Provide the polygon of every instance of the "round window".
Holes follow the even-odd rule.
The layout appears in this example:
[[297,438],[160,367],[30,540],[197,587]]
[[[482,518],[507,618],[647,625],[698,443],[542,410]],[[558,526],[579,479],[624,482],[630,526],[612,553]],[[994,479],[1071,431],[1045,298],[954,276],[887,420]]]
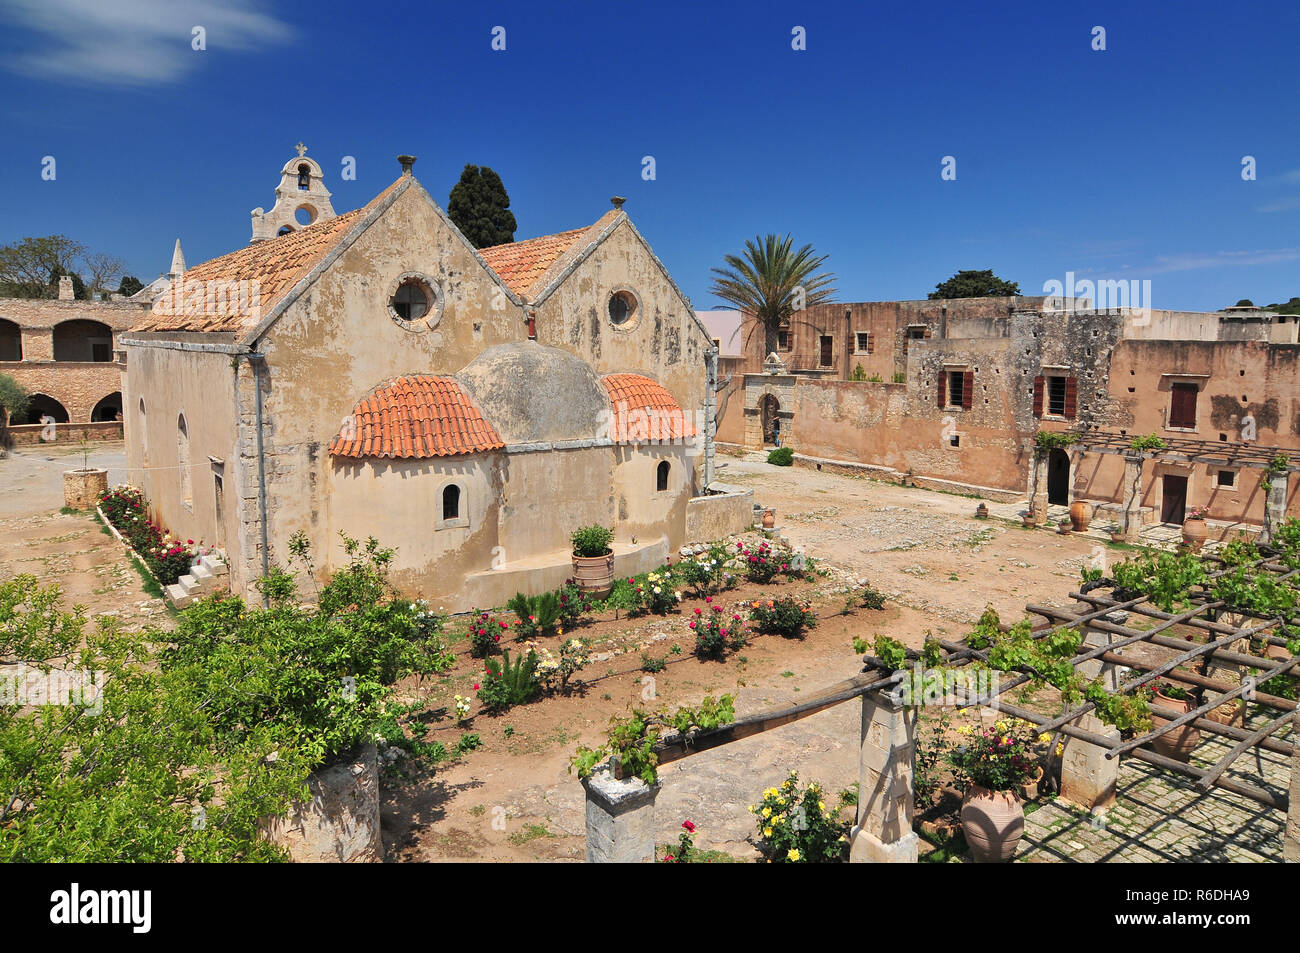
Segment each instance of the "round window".
[[391,307],[398,317],[406,321],[415,321],[425,316],[429,310],[430,300],[432,296],[429,288],[423,281],[413,278],[408,278],[399,285],[391,300]]
[[634,295],[627,291],[617,291],[610,296],[608,307],[609,318],[614,325],[619,326],[626,324],[634,315],[637,303]]

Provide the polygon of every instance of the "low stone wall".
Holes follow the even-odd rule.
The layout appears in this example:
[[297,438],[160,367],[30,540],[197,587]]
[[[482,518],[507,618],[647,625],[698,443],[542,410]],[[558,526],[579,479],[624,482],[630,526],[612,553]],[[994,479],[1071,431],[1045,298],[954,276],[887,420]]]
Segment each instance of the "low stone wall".
[[123,424],[120,420],[88,423],[60,423],[48,427],[40,424],[13,425],[0,432],[0,436],[7,432],[11,446],[28,446],[52,443],[73,444],[86,440],[92,442],[118,441],[123,439]]
[[690,499],[687,506],[685,540],[689,543],[708,543],[747,531],[753,527],[754,490],[715,483],[710,488],[716,492]]
[[377,748],[367,744],[356,758],[315,772],[308,779],[311,801],[294,803],[287,817],[269,819],[264,825],[265,836],[274,843],[286,848],[294,862],[381,862],[383,854],[379,808],[379,786]]

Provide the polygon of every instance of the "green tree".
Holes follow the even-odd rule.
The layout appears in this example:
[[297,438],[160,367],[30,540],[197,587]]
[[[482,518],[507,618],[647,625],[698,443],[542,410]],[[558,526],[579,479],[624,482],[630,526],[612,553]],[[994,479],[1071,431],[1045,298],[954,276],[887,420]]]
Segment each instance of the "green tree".
[[64,275],[68,275],[72,281],[74,297],[77,300],[88,300],[90,295],[85,282],[78,273],[65,271],[62,267],[55,269],[50,278],[47,297],[58,298],[60,281]]
[[458,182],[451,190],[447,209],[449,217],[477,249],[512,242],[517,225],[515,217],[509,209],[510,198],[499,175],[491,167],[466,164]]
[[144,288],[144,284],[136,276],[126,275],[122,277],[117,293],[125,297],[133,296]]
[[1237,300],[1235,307],[1253,307],[1253,300],[1246,298]]
[[937,300],[963,298],[1017,296],[1021,294],[1018,282],[1007,282],[995,276],[991,270],[961,270],[949,279],[937,285],[935,291],[929,294],[929,300]]
[[29,395],[25,388],[9,375],[0,374],[0,426],[4,425],[8,419],[21,416],[26,413],[29,402]]
[[725,268],[711,268],[714,276],[711,292],[718,298],[755,317],[758,326],[764,330],[764,355],[776,351],[779,331],[787,327],[799,310],[833,300],[835,275],[818,271],[828,256],[816,254],[809,243],[795,251],[791,237],[769,234],[747,242],[743,255],[724,255]]
[[63,235],[53,235],[44,237],[28,237],[10,245],[0,247],[0,294],[11,297],[36,298],[57,297],[58,275],[75,273],[75,265],[86,253],[85,246]]

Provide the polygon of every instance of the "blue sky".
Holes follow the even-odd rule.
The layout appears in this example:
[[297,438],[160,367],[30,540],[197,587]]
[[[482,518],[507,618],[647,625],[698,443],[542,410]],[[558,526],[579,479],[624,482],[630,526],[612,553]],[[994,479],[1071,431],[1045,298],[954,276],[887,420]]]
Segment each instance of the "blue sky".
[[[290,3],[283,0],[3,0],[0,11],[0,242],[59,232],[123,257],[145,282],[165,270],[178,235],[192,264],[245,245],[253,206],[271,206],[279,169],[301,139],[324,167],[337,212],[362,205],[398,175],[397,153],[417,154],[416,175],[441,203],[467,161],[495,167],[509,188],[521,238],[588,224],[607,209],[610,194],[627,196],[626,209],[698,309],[713,307],[709,269],[757,233],[785,232],[827,254],[841,301],[921,298],[959,268],[991,268],[1030,295],[1066,277],[1150,279],[1154,307],[1213,310],[1247,296],[1262,304],[1300,294],[1300,157],[1294,53],[1300,10],[1294,3],[1009,3],[949,4],[660,3]],[[357,180],[340,180],[342,156],[356,157]],[[57,179],[43,182],[40,163],[47,154],[57,161]],[[956,157],[956,181],[940,179],[942,157]],[[190,49],[194,25],[206,28],[206,51]],[[1242,181],[1243,156],[1257,160],[1257,180]],[[505,26],[506,51],[491,50],[494,26]],[[793,27],[806,28],[806,51],[791,49]],[[1105,27],[1106,50],[1092,50],[1094,26]],[[655,157],[655,179],[642,179],[644,156]]]

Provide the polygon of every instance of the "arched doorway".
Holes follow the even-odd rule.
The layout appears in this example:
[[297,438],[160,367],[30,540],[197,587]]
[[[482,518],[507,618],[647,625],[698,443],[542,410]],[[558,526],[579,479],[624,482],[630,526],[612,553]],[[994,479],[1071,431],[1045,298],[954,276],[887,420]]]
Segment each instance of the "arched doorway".
[[1048,462],[1048,503],[1056,505],[1069,505],[1069,493],[1070,460],[1068,455],[1065,451],[1058,448],[1050,451]]
[[48,395],[38,393],[30,396],[26,413],[20,417],[14,419],[10,422],[16,425],[41,423],[43,417],[50,417],[57,423],[68,423],[70,419],[67,411],[61,403]]
[[89,320],[77,319],[59,323],[53,330],[53,357],[56,362],[110,362],[112,358],[112,329],[106,324]]
[[779,411],[780,407],[778,399],[774,395],[768,394],[762,397],[760,404],[763,440],[764,444],[775,444],[779,433]]
[[102,422],[119,420],[122,412],[122,398],[120,392],[116,392],[103,398],[95,405],[90,418],[92,422]]

